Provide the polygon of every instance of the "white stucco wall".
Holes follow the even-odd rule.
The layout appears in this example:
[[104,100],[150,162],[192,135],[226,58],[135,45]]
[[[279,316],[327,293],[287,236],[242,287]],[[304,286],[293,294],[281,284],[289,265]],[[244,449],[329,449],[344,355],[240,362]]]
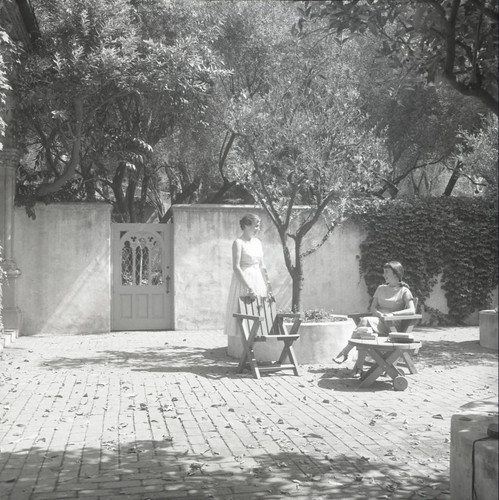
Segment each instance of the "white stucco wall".
[[111,231],[110,218],[111,206],[97,203],[65,203],[48,205],[36,204],[36,220],[29,219],[23,207],[15,209],[14,255],[23,275],[18,280],[18,305],[22,312],[21,334],[52,333],[66,334],[110,332],[110,300],[111,294],[110,245]]
[[[263,220],[260,235],[264,249],[266,265],[279,308],[289,308],[291,303],[291,279],[285,265],[280,242],[274,226],[261,209],[250,206],[198,205],[189,206],[179,205],[174,207],[174,276],[176,329],[219,328],[223,326],[228,290],[232,273],[231,246],[234,239],[241,233],[239,221],[244,214],[250,212],[259,214]],[[321,308],[343,313],[364,310],[368,307],[369,299],[364,281],[360,279],[358,267],[358,247],[364,236],[359,229],[351,225],[336,229],[326,243],[316,252],[305,259],[305,279],[302,300],[304,309]],[[319,239],[319,230],[310,235]]]
[[[36,220],[29,219],[22,207],[15,210],[14,256],[22,274],[17,283],[18,305],[22,312],[21,334],[26,335],[49,332],[65,334],[109,332],[110,328],[111,308],[111,241],[110,206],[96,203],[36,205]],[[264,247],[266,263],[279,308],[289,308],[291,301],[291,279],[285,266],[280,242],[276,230],[261,208],[244,206],[202,205],[184,206],[174,206],[174,237],[173,247],[175,330],[221,328],[224,322],[225,308],[231,275],[231,246],[234,239],[240,233],[239,220],[247,212],[258,213],[262,218],[262,230],[260,234]],[[322,308],[341,314],[368,310],[369,298],[364,280],[360,278],[358,264],[360,244],[365,236],[364,232],[352,223],[346,223],[335,230],[323,246],[304,260],[305,279],[302,297],[302,309]],[[437,284],[427,304],[446,312],[446,301],[441,287]],[[319,226],[310,236],[314,242],[322,236]],[[478,317],[469,317],[469,323],[477,325]],[[493,298],[497,306],[497,289]]]

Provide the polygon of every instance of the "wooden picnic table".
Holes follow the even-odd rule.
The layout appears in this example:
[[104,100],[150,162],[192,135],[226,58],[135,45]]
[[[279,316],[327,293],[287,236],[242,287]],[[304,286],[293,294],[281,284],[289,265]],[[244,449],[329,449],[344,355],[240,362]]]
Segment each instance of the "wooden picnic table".
[[407,342],[393,342],[386,338],[378,338],[374,340],[354,339],[349,339],[349,344],[357,348],[359,354],[359,358],[365,359],[368,354],[372,358],[374,362],[370,369],[361,375],[359,388],[365,388],[371,386],[373,382],[385,373],[393,379],[393,385],[395,390],[402,391],[406,389],[408,385],[408,381],[396,366],[397,362],[402,359],[411,373],[418,373],[413,361],[411,355],[422,346],[419,341]]

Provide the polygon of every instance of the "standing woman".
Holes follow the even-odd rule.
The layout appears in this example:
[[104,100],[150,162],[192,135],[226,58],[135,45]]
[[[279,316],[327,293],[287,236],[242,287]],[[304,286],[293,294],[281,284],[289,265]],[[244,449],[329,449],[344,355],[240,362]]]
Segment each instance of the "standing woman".
[[266,296],[270,294],[270,287],[263,259],[263,250],[261,242],[256,236],[260,228],[261,221],[259,217],[253,214],[246,214],[240,221],[240,226],[242,230],[242,234],[233,242],[232,249],[232,261],[233,273],[229,291],[226,313],[224,333],[229,336],[233,336],[237,334],[237,322],[233,315],[234,312],[239,312],[239,308],[238,301],[240,296],[245,296],[249,295],[258,296]]

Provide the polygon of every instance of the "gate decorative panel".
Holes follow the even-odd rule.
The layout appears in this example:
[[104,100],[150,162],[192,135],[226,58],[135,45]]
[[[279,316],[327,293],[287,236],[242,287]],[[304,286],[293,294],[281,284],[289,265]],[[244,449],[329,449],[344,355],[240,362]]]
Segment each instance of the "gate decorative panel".
[[170,257],[171,225],[147,224],[113,224],[113,330],[135,330],[168,329],[173,327],[172,306],[172,294],[170,288]]

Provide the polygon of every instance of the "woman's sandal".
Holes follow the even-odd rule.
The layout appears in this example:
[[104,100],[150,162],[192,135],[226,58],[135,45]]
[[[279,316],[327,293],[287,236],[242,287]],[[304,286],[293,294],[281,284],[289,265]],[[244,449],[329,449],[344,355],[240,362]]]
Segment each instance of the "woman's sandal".
[[346,360],[347,362],[348,356],[349,355],[342,355],[343,356],[343,360],[339,361],[336,358],[337,358],[341,355],[338,355],[337,357],[332,359],[333,362],[337,364],[341,364],[345,362]]

